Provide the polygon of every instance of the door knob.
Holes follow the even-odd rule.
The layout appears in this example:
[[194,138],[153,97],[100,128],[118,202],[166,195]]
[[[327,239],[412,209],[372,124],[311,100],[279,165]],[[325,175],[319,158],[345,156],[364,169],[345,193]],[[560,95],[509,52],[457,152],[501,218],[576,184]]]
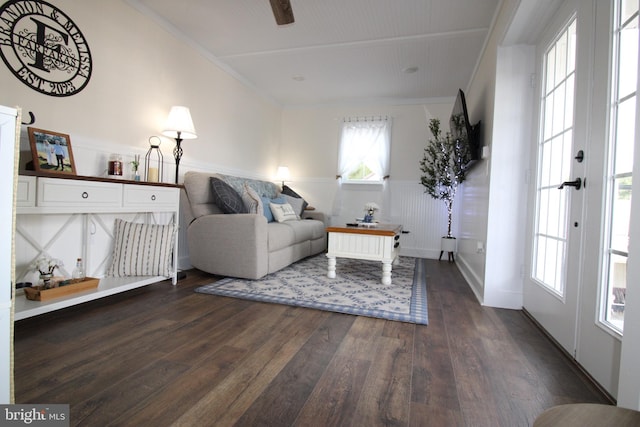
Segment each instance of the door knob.
[[582,187],[582,179],[578,177],[576,180],[572,181],[566,181],[561,184],[558,188],[559,189],[564,189],[565,186],[569,186],[574,187],[578,190]]

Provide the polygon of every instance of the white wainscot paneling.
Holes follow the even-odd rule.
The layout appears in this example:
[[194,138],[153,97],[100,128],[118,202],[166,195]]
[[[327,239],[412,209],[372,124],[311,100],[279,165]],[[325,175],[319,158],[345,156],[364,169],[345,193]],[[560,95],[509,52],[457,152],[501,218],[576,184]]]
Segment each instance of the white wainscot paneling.
[[[401,255],[438,259],[440,252],[441,238],[446,235],[447,225],[447,213],[444,202],[433,198],[424,192],[424,187],[418,183],[409,181],[393,181],[389,183],[390,211],[389,222],[403,224],[403,230],[410,232],[401,236]],[[455,211],[454,214],[454,227],[453,234],[456,234]]]

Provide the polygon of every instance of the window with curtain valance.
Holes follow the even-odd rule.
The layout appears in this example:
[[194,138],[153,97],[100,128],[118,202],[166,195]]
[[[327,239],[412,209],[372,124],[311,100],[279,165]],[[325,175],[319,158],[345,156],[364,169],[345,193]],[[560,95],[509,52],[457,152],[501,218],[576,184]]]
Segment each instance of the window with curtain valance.
[[[379,191],[378,198],[369,200],[382,203],[382,214],[389,214],[389,188],[388,184],[390,161],[391,129],[391,118],[383,116],[381,117],[353,118],[344,118],[342,125],[339,142],[338,165],[336,180],[337,186],[334,201],[333,216],[340,217],[343,213],[343,204],[345,197],[345,184],[377,184]],[[374,193],[369,193],[372,197]]]
[[389,176],[389,166],[391,130],[391,119],[387,117],[373,117],[369,118],[347,118],[343,120],[339,146],[338,166],[337,177],[341,179],[342,183],[382,183]]

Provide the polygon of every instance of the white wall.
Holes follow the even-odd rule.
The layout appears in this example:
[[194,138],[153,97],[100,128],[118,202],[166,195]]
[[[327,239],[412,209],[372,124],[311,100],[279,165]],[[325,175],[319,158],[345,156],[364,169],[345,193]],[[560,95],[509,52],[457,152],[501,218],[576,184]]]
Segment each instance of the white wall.
[[[199,139],[183,141],[184,155],[181,165],[181,172],[189,168],[216,168],[231,171],[250,171],[254,174],[267,176],[277,165],[277,148],[280,140],[281,108],[256,94],[223,71],[194,49],[187,46],[123,1],[88,1],[60,0],[55,5],[70,16],[83,33],[89,45],[93,61],[93,73],[87,86],[75,96],[60,98],[40,94],[18,81],[4,65],[0,68],[1,104],[22,106],[24,112],[33,111],[37,120],[34,127],[70,134],[78,174],[102,176],[106,168],[106,160],[110,152],[122,153],[128,161],[136,154],[145,154],[148,148],[148,137],[159,134],[171,105],[185,105],[190,108]],[[165,160],[165,182],[174,182],[174,165],[172,150],[176,141],[165,138],[161,147]],[[28,141],[24,131],[21,147],[29,155]]]
[[481,303],[483,302],[487,284],[486,273],[487,249],[478,252],[478,241],[486,247],[488,234],[490,178],[494,121],[494,109],[496,86],[497,60],[497,51],[503,35],[510,22],[516,1],[505,0],[501,5],[482,55],[472,79],[465,92],[470,122],[475,123],[481,120],[481,133],[482,143],[489,152],[489,159],[479,162],[467,177],[460,197],[461,213],[458,264],[463,274]]
[[524,272],[527,213],[529,156],[531,144],[533,93],[531,78],[535,70],[535,47],[526,45],[499,47],[497,54],[496,89],[494,108],[495,115],[501,123],[493,128],[491,155],[489,163],[491,167],[490,175],[489,208],[487,231],[484,304],[494,307],[520,309],[523,305],[523,276]]

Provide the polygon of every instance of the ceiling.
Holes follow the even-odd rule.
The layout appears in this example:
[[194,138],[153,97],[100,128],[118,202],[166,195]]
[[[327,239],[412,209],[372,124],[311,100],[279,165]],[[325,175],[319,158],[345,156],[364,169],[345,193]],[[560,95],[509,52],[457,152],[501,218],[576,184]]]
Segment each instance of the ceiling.
[[291,0],[296,23],[284,26],[277,26],[268,0],[128,0],[130,4],[197,49],[218,65],[271,100],[283,106],[368,103],[372,102],[415,103],[454,99],[458,88],[466,88],[477,64],[500,0]]

